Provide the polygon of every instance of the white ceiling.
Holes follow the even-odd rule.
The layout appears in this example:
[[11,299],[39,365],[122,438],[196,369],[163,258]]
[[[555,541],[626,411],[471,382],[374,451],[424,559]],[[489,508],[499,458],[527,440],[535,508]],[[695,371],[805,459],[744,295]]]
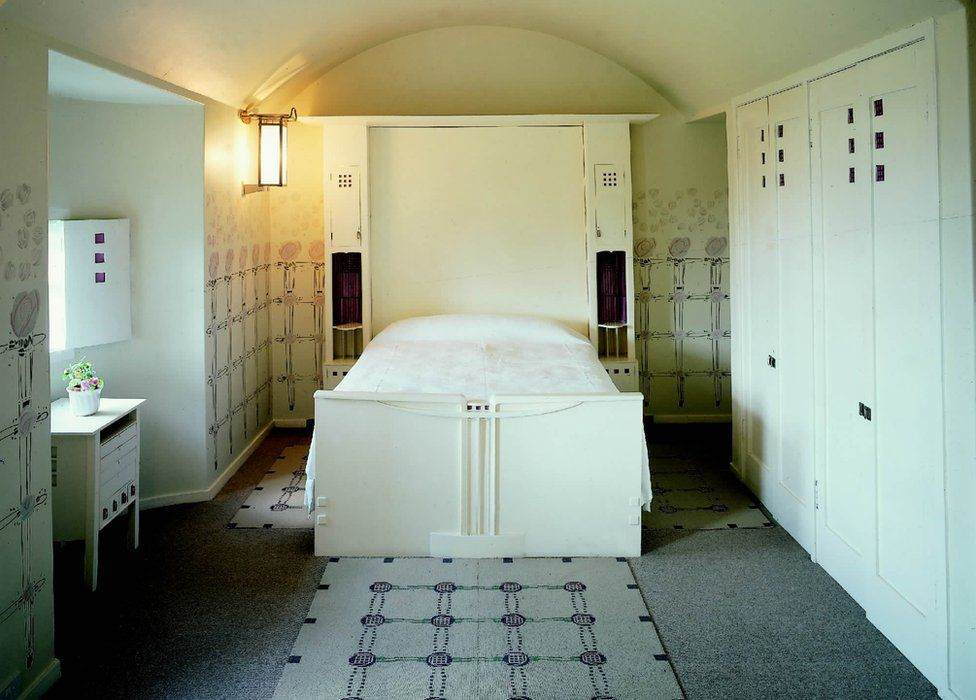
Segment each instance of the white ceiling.
[[53,96],[90,101],[133,104],[172,105],[183,106],[196,104],[186,98],[59,53],[51,51],[49,55],[48,71],[49,79],[49,94]]
[[961,7],[960,0],[164,0],[10,0],[0,8],[0,19],[14,20],[44,34],[193,91],[236,106],[256,101],[289,77],[288,91],[293,93],[357,53],[400,36],[432,28],[462,25],[497,25],[545,32],[582,45],[620,63],[689,114],[705,110],[734,96],[917,21]]

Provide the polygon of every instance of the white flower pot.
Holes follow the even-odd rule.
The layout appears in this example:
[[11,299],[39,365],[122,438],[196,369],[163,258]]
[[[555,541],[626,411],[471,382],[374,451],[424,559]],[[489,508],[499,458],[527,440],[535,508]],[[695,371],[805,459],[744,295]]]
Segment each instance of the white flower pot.
[[97,412],[99,407],[100,399],[102,388],[95,390],[82,391],[78,390],[68,390],[69,403],[72,413],[77,416],[88,416]]

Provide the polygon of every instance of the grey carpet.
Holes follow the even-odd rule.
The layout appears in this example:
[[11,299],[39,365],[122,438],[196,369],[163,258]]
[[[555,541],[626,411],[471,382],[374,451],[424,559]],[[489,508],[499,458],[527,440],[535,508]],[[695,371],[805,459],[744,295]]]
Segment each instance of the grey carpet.
[[312,522],[305,505],[305,471],[309,448],[309,443],[286,446],[272,463],[259,483],[254,488],[228,525],[233,528],[312,528]]
[[62,663],[62,678],[55,687],[53,697],[148,698],[270,698],[326,563],[312,556],[313,538],[311,529],[233,530],[226,525],[285,446],[309,442],[308,431],[274,431],[213,501],[144,511],[141,515],[141,546],[134,554],[124,551],[124,528],[109,527],[102,541],[99,589],[91,595],[82,584],[82,548],[74,544],[55,550],[56,653]]
[[[56,653],[62,662],[62,677],[52,697],[146,698],[271,698],[304,621],[327,562],[311,556],[313,533],[305,529],[229,529],[226,525],[284,447],[308,442],[309,433],[276,430],[212,502],[156,509],[142,513],[141,547],[134,555],[124,551],[124,528],[109,526],[102,541],[99,591],[90,595],[82,585],[82,547],[55,548]],[[679,678],[690,698],[936,698],[935,689],[867,622],[860,609],[779,527],[749,530],[683,531],[645,531],[645,556],[630,562]],[[689,455],[700,460],[729,460],[729,430],[722,426],[652,426],[649,433],[651,457]]]
[[558,700],[602,698],[621,700],[675,699],[682,694],[625,558],[504,559],[360,558],[341,557],[330,560],[275,694],[279,700],[316,697],[388,700],[392,698],[460,698]]

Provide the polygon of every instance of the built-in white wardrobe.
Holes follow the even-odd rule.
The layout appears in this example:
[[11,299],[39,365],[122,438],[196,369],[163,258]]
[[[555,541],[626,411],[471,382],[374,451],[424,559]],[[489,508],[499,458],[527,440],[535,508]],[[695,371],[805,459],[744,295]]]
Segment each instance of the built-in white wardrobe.
[[940,689],[946,686],[946,585],[942,295],[934,47],[924,34],[760,97],[736,103],[731,121],[734,236],[732,260],[735,305],[735,468],[780,524],[857,600],[873,623]]

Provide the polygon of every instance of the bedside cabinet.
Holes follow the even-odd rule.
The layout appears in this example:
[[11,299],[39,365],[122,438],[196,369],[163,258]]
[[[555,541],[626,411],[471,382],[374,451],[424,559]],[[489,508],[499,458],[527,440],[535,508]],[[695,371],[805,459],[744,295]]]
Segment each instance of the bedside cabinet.
[[145,399],[101,399],[99,411],[91,416],[79,417],[71,413],[67,397],[51,404],[52,502],[54,541],[85,540],[85,579],[92,591],[97,584],[99,531],[124,513],[128,519],[130,548],[138,548],[140,439],[139,408]]

